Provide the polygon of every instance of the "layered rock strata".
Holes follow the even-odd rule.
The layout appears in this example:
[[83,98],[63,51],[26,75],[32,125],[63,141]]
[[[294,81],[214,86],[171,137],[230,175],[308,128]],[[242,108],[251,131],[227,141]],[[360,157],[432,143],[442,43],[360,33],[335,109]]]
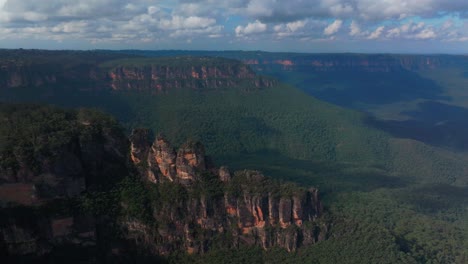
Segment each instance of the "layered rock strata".
[[146,91],[154,94],[167,93],[173,90],[188,89],[194,90],[228,88],[259,89],[273,86],[277,82],[272,79],[256,75],[249,66],[238,61],[225,59],[201,57],[173,58],[169,60],[132,58],[135,63],[130,63],[125,60],[109,61],[105,63],[99,62],[82,62],[78,58],[74,58],[67,63],[59,61],[50,53],[51,59],[35,62],[34,57],[27,63],[14,59],[5,61],[0,58],[0,89],[30,88],[61,89],[68,89],[84,91],[112,90],[117,91]]
[[[183,250],[189,253],[202,253],[209,250],[212,237],[220,237],[231,247],[237,247],[241,245],[257,245],[266,249],[277,246],[292,252],[301,246],[313,244],[326,238],[327,226],[321,221],[322,207],[317,188],[304,189],[293,185],[280,184],[266,178],[261,172],[248,170],[231,173],[227,167],[215,168],[207,166],[204,147],[200,142],[189,142],[181,146],[177,153],[163,137],[159,136],[153,144],[153,148],[147,150],[148,166],[142,166],[141,174],[149,181],[157,184],[166,182],[180,187],[179,192],[187,195],[175,196],[166,201],[162,199],[153,215],[158,228],[152,232],[144,231],[151,227],[136,230],[135,225],[145,225],[134,221],[126,222],[128,236],[138,241],[158,241],[158,243],[144,243],[145,247],[158,254],[167,254],[179,250]],[[159,173],[155,173],[154,167],[159,168]],[[131,137],[139,140],[140,135]],[[149,143],[141,150],[148,149]],[[131,143],[135,147],[139,142]],[[134,134],[143,131],[135,130]]]

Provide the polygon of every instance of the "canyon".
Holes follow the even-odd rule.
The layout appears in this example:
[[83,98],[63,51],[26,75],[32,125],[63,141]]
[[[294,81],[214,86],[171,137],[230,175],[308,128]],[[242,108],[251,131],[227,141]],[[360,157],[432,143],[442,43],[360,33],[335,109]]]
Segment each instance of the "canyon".
[[[0,245],[3,253],[11,259],[22,257],[37,259],[47,258],[66,247],[73,247],[77,253],[106,245],[109,257],[126,256],[130,247],[145,251],[155,256],[181,252],[192,254],[204,254],[214,247],[237,248],[243,245],[259,246],[264,249],[279,247],[291,251],[326,239],[329,226],[323,219],[323,209],[317,188],[301,188],[291,184],[272,181],[258,171],[252,170],[231,171],[225,167],[216,167],[206,155],[204,147],[200,142],[188,141],[176,151],[163,135],[158,135],[153,143],[149,142],[150,130],[136,128],[127,140],[113,119],[82,109],[80,113],[44,108],[33,108],[25,110],[19,106],[11,109],[2,117],[9,121],[8,132],[18,134],[18,138],[7,143],[0,156],[0,198],[1,202]],[[65,127],[56,127],[45,134],[36,132],[32,142],[25,131],[14,131],[15,111],[35,111],[49,117],[57,115],[55,120]],[[146,218],[132,215],[132,206],[139,208],[143,204],[132,202],[135,196],[143,195],[148,203]],[[28,150],[27,145],[33,142],[41,142],[41,151]],[[56,142],[49,138],[64,133],[70,135]],[[142,189],[125,188],[122,182],[131,182]],[[35,125],[49,127],[36,119]],[[108,237],[112,232],[120,234],[112,239]],[[123,198],[127,192],[131,193],[130,199]],[[156,192],[157,196],[148,196],[152,192]]]

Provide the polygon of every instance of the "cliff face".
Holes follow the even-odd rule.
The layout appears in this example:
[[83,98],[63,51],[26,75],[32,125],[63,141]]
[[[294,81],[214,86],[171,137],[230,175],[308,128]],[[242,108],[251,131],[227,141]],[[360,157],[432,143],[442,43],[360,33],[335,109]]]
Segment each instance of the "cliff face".
[[[410,70],[414,71],[436,69],[442,67],[466,67],[468,63],[468,58],[464,56],[434,55],[394,55],[386,54],[380,55],[358,54],[315,54],[236,52],[205,52],[212,57],[190,57],[186,56],[166,58],[147,58],[115,53],[111,54],[104,52],[89,52],[29,51],[0,51],[0,89],[4,89],[24,87],[34,87],[39,88],[50,87],[71,88],[83,90],[149,91],[153,93],[164,93],[176,89],[186,88],[193,89],[211,89],[235,87],[262,88],[270,87],[276,84],[274,80],[255,75],[251,68],[260,72],[274,67],[284,70],[297,70],[317,72],[351,71],[366,72],[389,72],[405,70]],[[222,59],[220,57],[234,58],[238,60]],[[193,53],[201,56],[205,53]]]
[[60,87],[61,89],[68,88],[77,89],[83,91],[106,89],[106,73],[101,70],[97,65],[86,63],[68,66],[64,63],[56,62],[43,62],[37,63],[33,62],[25,63],[13,61],[6,62],[0,60],[0,89],[29,88],[43,88]]
[[312,55],[300,55],[281,56],[284,58],[265,58],[259,59],[253,58],[243,59],[244,63],[260,71],[273,66],[280,67],[284,70],[298,69],[319,72],[350,71],[373,72],[388,72],[406,70],[414,71],[436,69],[442,67],[447,67],[459,65],[468,65],[468,59],[460,56],[414,55],[374,55],[344,54]]
[[144,175],[148,181],[155,183],[166,182],[174,182],[186,185],[190,185],[197,181],[200,173],[209,169],[205,160],[205,150],[203,145],[199,142],[189,141],[182,145],[177,152],[175,150],[167,139],[162,134],[158,135],[153,144],[149,144],[148,129],[134,129],[130,138],[131,154],[131,158],[134,164],[140,168],[140,174]]
[[53,59],[39,62],[30,61],[26,63],[12,59],[7,61],[0,59],[0,88],[7,89],[26,87],[35,88],[48,88],[53,87],[70,88],[82,90],[90,90],[147,91],[154,93],[168,92],[174,89],[210,89],[240,87],[251,89],[264,88],[273,86],[276,82],[270,79],[257,76],[248,66],[237,61],[220,59],[200,58],[179,58],[176,65],[171,60],[145,59],[133,59],[134,64],[129,63],[124,60],[115,62],[109,61],[104,64],[94,63],[84,63],[77,61],[65,62],[61,63]]
[[4,122],[0,135],[4,140],[0,149],[0,248],[6,251],[2,257],[23,255],[40,256],[50,253],[54,248],[67,244],[79,247],[96,246],[96,216],[76,210],[76,204],[83,193],[111,188],[113,181],[128,174],[128,170],[126,166],[128,145],[126,137],[118,130],[113,129],[110,125],[115,121],[97,119],[92,117],[93,113],[86,111],[75,113],[54,110],[49,108],[33,107],[34,114],[30,116],[29,111],[9,110],[11,114],[0,113],[0,117]]
[[148,252],[155,255],[164,255],[180,251],[192,254],[203,253],[217,247],[228,249],[248,245],[255,245],[266,249],[279,246],[291,252],[302,246],[313,244],[326,238],[328,225],[322,220],[322,207],[317,188],[304,189],[291,184],[283,184],[270,180],[260,172],[247,170],[232,172],[226,167],[216,168],[205,154],[204,146],[198,142],[188,141],[176,151],[162,135],[157,136],[153,144],[149,143],[150,132],[146,129],[135,129],[128,141],[115,122],[92,111],[67,112],[36,107],[23,112],[15,108],[0,111],[0,119],[6,121],[4,129],[0,130],[0,137],[8,139],[0,145],[0,254],[16,262],[18,257],[47,258],[54,254],[63,254],[61,250],[96,260],[96,255],[89,253],[98,252],[100,256],[123,257],[133,248],[138,252]]
[[[243,181],[224,185],[218,196],[201,195],[197,197],[192,196],[193,190],[187,188],[188,198],[180,200],[173,196],[171,201],[163,202],[153,216],[158,227],[151,227],[136,221],[129,221],[124,223],[127,236],[132,238],[136,241],[146,241],[139,244],[157,254],[167,254],[177,251],[185,251],[189,253],[203,253],[212,248],[213,238],[217,238],[225,246],[229,248],[236,248],[242,245],[255,245],[267,249],[274,247],[280,247],[292,252],[302,246],[311,245],[325,239],[327,231],[327,226],[318,220],[322,212],[319,197],[316,189],[304,190],[298,190],[290,196],[282,196],[280,192],[253,192],[249,187],[269,183],[259,171],[241,171],[234,174],[233,181]],[[228,191],[235,186],[239,186],[235,193]],[[134,228],[139,226],[144,228]]]
[[55,69],[54,70],[46,71],[40,67],[36,67],[29,65],[16,65],[12,63],[6,63],[0,66],[0,87],[6,87],[10,88],[31,86],[34,87],[51,84],[55,84],[57,81],[57,77]]
[[108,77],[110,80],[110,85],[113,90],[131,90],[161,92],[166,92],[175,89],[187,88],[194,89],[217,88],[235,87],[242,85],[258,88],[269,87],[275,83],[272,80],[256,77],[255,73],[245,65],[235,63],[225,65],[211,66],[200,65],[188,67],[183,66],[179,67],[175,66],[147,65],[143,66],[118,66],[109,70]]
[[[189,253],[202,253],[208,250],[213,237],[217,237],[229,247],[237,247],[241,245],[257,245],[266,249],[276,246],[292,251],[301,246],[313,244],[326,238],[327,226],[319,221],[322,212],[322,208],[317,189],[302,189],[295,186],[278,184],[269,180],[257,171],[239,171],[232,174],[226,167],[216,168],[207,165],[203,146],[197,142],[188,142],[182,146],[174,157],[175,151],[162,137],[158,137],[152,146],[165,146],[163,151],[159,148],[147,150],[149,166],[143,166],[140,172],[148,181],[158,184],[161,189],[168,184],[174,187],[179,186],[181,195],[170,196],[168,200],[162,199],[153,214],[157,227],[152,227],[137,221],[128,221],[124,223],[127,235],[137,241],[145,241],[140,244],[156,254],[166,254],[179,250],[183,250]],[[155,173],[154,166],[159,166],[160,173]],[[141,130],[135,130],[134,134],[139,134]],[[153,158],[164,156],[169,158]]]

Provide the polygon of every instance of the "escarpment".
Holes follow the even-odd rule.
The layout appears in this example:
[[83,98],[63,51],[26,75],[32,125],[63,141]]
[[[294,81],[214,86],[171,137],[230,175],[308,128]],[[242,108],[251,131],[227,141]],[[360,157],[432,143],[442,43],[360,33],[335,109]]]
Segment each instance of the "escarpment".
[[[158,254],[166,254],[178,250],[194,253],[203,253],[210,249],[209,245],[212,237],[219,237],[229,247],[238,247],[242,245],[256,245],[266,249],[277,246],[292,252],[301,246],[313,244],[326,238],[327,225],[321,221],[322,207],[318,192],[315,188],[305,189],[289,184],[280,184],[270,180],[258,171],[245,170],[232,173],[227,167],[216,168],[209,164],[202,143],[190,141],[182,145],[177,153],[162,136],[158,136],[150,149],[150,142],[141,150],[146,150],[148,161],[147,166],[140,166],[140,174],[163,194],[174,188],[179,190],[168,197],[162,196],[153,213],[154,220],[158,227],[152,233],[133,228],[139,221],[134,219],[124,223],[129,236],[136,241],[165,241],[161,243],[142,243],[150,250]],[[143,129],[134,130],[132,138],[138,139],[146,134]],[[140,143],[131,141],[133,148]],[[153,146],[164,146],[164,151],[160,148]],[[154,158],[165,156],[166,158]]]
[[375,55],[353,54],[302,54],[296,55],[292,54],[282,55],[270,58],[255,58],[255,56],[248,58],[241,58],[244,63],[259,71],[274,67],[279,67],[284,70],[288,70],[293,69],[301,71],[326,72],[352,71],[355,72],[393,72],[405,70],[415,71],[436,69],[443,67],[450,67],[462,65],[468,65],[468,59],[462,56],[422,55]]
[[[0,55],[0,89],[30,88],[59,89],[69,89],[83,91],[146,91],[154,94],[165,93],[180,89],[204,90],[229,88],[258,89],[271,87],[277,84],[276,80],[255,74],[253,68],[257,72],[267,72],[271,70],[294,70],[304,72],[382,72],[415,71],[454,67],[467,67],[468,58],[464,56],[438,55],[359,54],[316,54],[244,52],[198,52],[196,57],[186,56],[191,53],[181,52],[168,53],[174,57],[168,57],[164,51],[153,51],[157,58],[148,58],[116,52],[112,53],[101,51],[92,52],[24,50],[1,50]],[[213,57],[200,57],[206,54]],[[173,56],[180,53],[181,56]]]
[[228,63],[211,64],[210,60],[206,58],[192,58],[183,65],[177,65],[171,66],[167,65],[155,64],[149,62],[143,65],[121,64],[117,62],[115,66],[112,66],[108,72],[108,76],[112,90],[128,90],[162,92],[167,92],[173,89],[179,89],[184,88],[197,89],[216,88],[237,87],[241,86],[246,87],[262,88],[274,86],[275,81],[262,77],[257,77],[255,74],[247,65],[232,61]]
[[[231,88],[258,89],[270,87],[276,84],[275,80],[257,75],[245,64],[234,60],[204,57],[179,57],[163,59],[158,58],[150,59],[135,57],[115,60],[105,57],[106,53],[99,54],[103,58],[84,62],[74,54],[68,54],[67,60],[59,60],[64,54],[59,52],[51,53],[46,52],[48,58],[44,59],[39,50],[34,56],[25,51],[23,52],[29,56],[26,62],[22,60],[21,51],[17,51],[20,55],[11,57],[0,58],[0,89],[32,88],[37,89],[69,89],[79,91],[140,91],[150,92],[154,94],[170,92],[175,89],[189,89],[193,90]],[[116,59],[123,56],[113,55]]]
[[4,129],[0,130],[0,137],[8,139],[0,145],[0,253],[12,261],[27,257],[36,260],[47,259],[63,253],[79,255],[85,259],[96,260],[102,257],[121,257],[138,252],[153,255],[165,255],[178,252],[193,254],[202,254],[214,248],[235,249],[246,245],[264,248],[280,247],[290,251],[319,242],[327,237],[328,225],[322,218],[323,211],[317,188],[303,188],[270,180],[259,171],[245,170],[233,172],[226,167],[215,167],[205,153],[205,148],[200,142],[188,141],[176,150],[163,135],[157,135],[152,144],[149,140],[151,133],[146,129],[135,129],[129,138],[125,137],[115,120],[100,113],[88,110],[66,111],[45,107],[11,106],[4,110],[0,104],[0,117],[4,122]]

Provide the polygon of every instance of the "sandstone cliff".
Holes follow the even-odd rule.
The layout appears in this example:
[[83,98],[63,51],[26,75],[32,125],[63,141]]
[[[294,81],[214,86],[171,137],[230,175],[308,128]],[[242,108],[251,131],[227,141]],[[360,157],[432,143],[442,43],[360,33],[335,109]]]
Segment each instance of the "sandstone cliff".
[[[124,222],[128,236],[140,241],[151,251],[158,254],[167,254],[179,250],[184,250],[189,253],[202,253],[208,250],[213,237],[218,237],[230,247],[237,247],[241,245],[257,245],[266,249],[276,246],[292,251],[303,245],[310,245],[326,238],[327,226],[319,220],[322,213],[322,208],[317,189],[304,189],[291,185],[276,183],[263,176],[261,172],[247,170],[231,173],[226,167],[216,168],[207,165],[203,146],[198,142],[188,142],[180,147],[177,153],[163,137],[159,136],[152,146],[164,146],[164,150],[160,147],[149,149],[149,142],[139,150],[146,151],[149,161],[146,166],[141,166],[140,174],[152,183],[156,183],[161,193],[167,188],[179,188],[176,196],[173,192],[167,201],[162,197],[153,214],[157,227],[151,226],[134,219]],[[136,148],[142,136],[147,134],[145,130],[139,129],[133,132],[132,148]],[[167,158],[154,158],[163,156]]]
[[130,90],[160,92],[167,92],[173,89],[189,88],[194,89],[220,88],[235,87],[240,86],[254,88],[261,88],[273,86],[275,81],[261,77],[257,77],[253,71],[246,65],[236,61],[218,59],[198,58],[184,58],[183,61],[175,65],[167,64],[152,60],[145,61],[145,64],[129,64],[126,62],[113,62],[108,71],[108,76],[112,90]]
[[[63,54],[59,52],[46,52],[49,57],[45,59],[40,55],[19,51],[18,57],[10,57],[11,53],[6,53],[4,59],[0,58],[0,89],[27,88],[44,88],[73,89],[83,91],[110,90],[125,91],[145,91],[153,93],[167,93],[174,89],[189,89],[196,90],[240,87],[244,89],[258,89],[272,86],[277,82],[269,78],[258,76],[246,65],[238,61],[218,58],[197,57],[179,57],[167,59],[148,59],[133,57],[123,60],[114,60],[104,52],[95,56],[105,58],[82,61],[82,57],[71,54],[66,61],[59,60]],[[22,59],[27,54],[27,62]],[[118,58],[122,56],[113,55]]]
[[365,72],[389,72],[405,70],[417,71],[422,70],[427,70],[453,66],[468,65],[468,59],[462,56],[424,55],[378,55],[350,54],[305,54],[303,55],[291,54],[257,58],[255,56],[241,59],[244,63],[259,71],[265,70],[270,67],[279,67],[284,70],[288,70],[292,69],[305,71],[324,72],[346,71]]
[[307,189],[270,180],[260,172],[247,170],[232,172],[226,167],[216,168],[205,154],[204,146],[200,142],[188,141],[176,151],[163,135],[158,135],[152,144],[149,140],[151,133],[146,129],[135,129],[128,141],[114,120],[96,112],[85,110],[74,112],[34,106],[23,111],[23,106],[15,106],[0,112],[0,118],[6,122],[0,136],[7,139],[0,147],[0,253],[9,260],[17,262],[20,258],[49,259],[58,254],[74,254],[88,260],[106,261],[111,257],[123,258],[136,252],[158,256],[178,252],[201,254],[216,247],[226,249],[237,248],[243,245],[254,245],[267,249],[279,246],[291,252],[302,246],[314,244],[326,238],[328,225],[321,217],[323,213],[318,191],[314,188]]

